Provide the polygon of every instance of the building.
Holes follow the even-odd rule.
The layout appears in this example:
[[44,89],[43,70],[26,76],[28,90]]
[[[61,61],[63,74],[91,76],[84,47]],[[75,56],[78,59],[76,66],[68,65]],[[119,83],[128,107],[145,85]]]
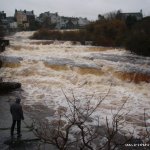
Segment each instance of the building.
[[140,12],[135,12],[125,13],[121,13],[121,14],[124,19],[128,19],[126,18],[130,16],[133,17],[134,17],[138,20],[141,20],[143,18],[143,14],[141,9]]
[[59,29],[74,29],[83,28],[91,22],[86,19],[88,18],[84,18],[78,17],[80,18],[72,17],[67,17],[61,16],[59,22],[57,24],[56,28]]
[[0,30],[0,36],[1,36],[8,33],[9,31],[9,25],[8,21],[6,17],[6,13],[3,12],[5,11],[0,11],[0,28],[1,32]]
[[50,19],[48,20],[52,23],[51,24],[57,23],[60,19],[60,17],[57,12],[55,13],[50,13],[49,11],[47,12],[41,13],[39,16],[40,20],[45,21],[45,19]]
[[38,20],[41,24],[42,21],[43,23],[44,28],[45,26],[50,28],[52,27],[58,29],[71,29],[82,28],[86,25],[90,23],[91,22],[86,19],[88,18],[84,18],[78,17],[80,18],[75,17],[71,17],[59,16],[57,12],[55,13],[50,13],[49,11],[47,12],[41,13],[38,18]]
[[54,29],[60,20],[60,17],[57,12],[55,13],[50,13],[49,11],[47,12],[41,13],[39,16],[37,21],[42,25],[42,27]]
[[25,29],[27,29],[31,27],[34,23],[35,21],[35,17],[33,9],[32,11],[28,11],[24,10],[25,11],[19,10],[16,9],[15,12],[15,16],[14,14],[18,27]]
[[52,25],[54,22],[55,24],[59,22],[60,18],[60,17],[57,12],[55,13],[50,13],[50,17]]
[[16,21],[14,17],[7,17],[7,20],[9,24],[9,28],[12,32],[13,31],[17,30],[18,26]]
[[79,28],[83,28],[91,22],[86,18],[79,17],[78,20],[78,24]]
[[6,13],[3,12],[5,11],[0,11],[0,20],[5,19],[6,19]]
[[104,20],[104,16],[100,14],[98,16],[98,20]]
[[56,28],[61,29],[73,29],[78,28],[78,18],[71,17],[67,17],[61,16],[59,22],[57,24]]
[[117,10],[119,11],[115,12],[108,13],[104,15],[99,14],[98,16],[98,20],[111,19],[120,19],[125,20],[129,17],[134,18],[137,20],[141,20],[143,18],[143,14],[141,9],[140,12],[128,12],[124,13],[120,11],[122,10]]

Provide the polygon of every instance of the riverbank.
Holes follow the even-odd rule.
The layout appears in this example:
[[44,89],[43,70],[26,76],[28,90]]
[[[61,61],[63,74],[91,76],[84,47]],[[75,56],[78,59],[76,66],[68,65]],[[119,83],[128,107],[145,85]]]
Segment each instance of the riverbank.
[[[14,90],[20,89],[21,87],[21,83],[15,82],[3,82],[3,78],[0,78],[0,93],[8,93]],[[10,45],[9,40],[4,39],[0,39],[0,53],[4,52],[5,51],[5,47]],[[7,62],[7,59],[2,57],[1,55],[0,58],[0,68],[6,66],[6,64],[10,63],[9,62],[8,60]]]
[[[22,122],[22,135],[21,139],[14,139],[12,142],[10,135],[10,129],[12,121],[11,115],[10,112],[10,104],[14,102],[15,101],[15,97],[19,95],[21,93],[19,92],[12,92],[12,93],[0,95],[0,121],[0,149],[3,150],[9,149],[10,150],[30,150],[37,149],[39,146],[41,149],[42,150],[44,146],[46,150],[52,149],[55,150],[57,149],[51,145],[47,144],[46,145],[40,142],[40,139],[36,137],[32,131],[32,120],[33,114],[36,114],[36,112],[32,111],[32,115],[30,115],[30,113],[26,111],[27,107],[25,109],[23,105],[23,107],[25,120],[23,121]],[[16,130],[15,132],[15,137],[16,135]]]
[[[11,148],[11,145],[13,148],[13,143],[12,145],[7,141],[10,141],[11,140],[10,135],[10,129],[12,121],[11,115],[10,112],[10,104],[15,101],[14,98],[19,94],[17,93],[9,93],[11,94],[4,95],[0,95],[0,109],[1,107],[0,114],[0,121],[1,119],[0,126],[0,149],[3,150],[1,149]],[[32,140],[35,141],[33,140],[37,139],[31,131],[30,133],[29,127],[31,126],[32,122],[29,117],[25,114],[25,122],[22,122],[22,141],[26,140],[28,140],[26,139],[31,140],[31,142],[28,143],[32,143]]]
[[[17,82],[12,82],[13,80],[8,81],[6,82],[5,76],[2,78],[0,78],[0,121],[0,149],[3,150],[9,149],[10,150],[29,150],[38,149],[38,148],[42,149],[44,148],[46,150],[53,149],[55,150],[56,148],[51,145],[41,142],[40,139],[35,136],[32,130],[32,126],[33,120],[31,119],[35,119],[37,113],[37,111],[34,106],[32,110],[32,112],[30,107],[25,106],[22,104],[23,107],[25,120],[23,121],[22,122],[22,135],[21,139],[17,139],[16,136],[16,130],[15,133],[15,138],[13,139],[11,139],[10,134],[10,129],[12,121],[12,118],[10,112],[10,105],[14,102],[16,97],[22,97],[21,94],[22,90],[21,87],[21,83]],[[13,62],[16,63],[18,62],[18,64],[20,60],[18,61],[15,59],[8,59],[4,57],[0,56],[0,68],[2,67],[6,67]],[[47,116],[45,116],[41,114],[40,119]],[[1,51],[2,53],[5,49],[3,46],[3,51]],[[38,118],[39,120],[39,117],[36,118],[37,119]]]

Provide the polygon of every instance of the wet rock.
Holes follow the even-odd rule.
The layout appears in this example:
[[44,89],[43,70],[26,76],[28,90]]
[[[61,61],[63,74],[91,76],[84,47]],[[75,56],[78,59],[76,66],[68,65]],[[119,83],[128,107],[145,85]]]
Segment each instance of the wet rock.
[[78,62],[74,64],[75,67],[79,67],[85,69],[83,68],[88,69],[100,69],[99,66],[98,66],[93,63],[80,63]]
[[68,66],[73,66],[74,62],[74,61],[69,59],[63,58],[50,58],[52,59],[44,60],[44,63],[46,67],[50,67],[51,69],[58,70],[68,70],[69,69]]
[[[49,107],[42,105],[44,104],[38,103],[33,104],[35,105],[30,106],[24,105],[24,109],[26,112],[27,113],[31,116],[33,117],[31,118],[36,118],[37,120],[41,120],[47,117],[53,116],[55,112],[55,110],[53,109],[47,108]],[[39,114],[41,115],[36,115]]]
[[70,70],[70,68],[74,71],[75,71],[81,74],[89,74],[87,73],[92,74],[100,75],[102,74],[101,67],[102,66],[98,66],[92,62],[88,63],[84,62],[76,62],[72,60],[64,58],[52,58],[54,59],[49,59],[45,61],[44,62],[45,66],[58,71],[61,70]]
[[0,60],[3,62],[19,62],[23,60],[23,58],[21,57],[16,57],[12,56],[10,57],[4,56],[0,56]]
[[0,65],[1,67],[5,66],[3,67],[15,67],[20,66],[20,61],[21,61],[24,59],[20,57],[14,57],[10,56],[12,57],[0,56],[0,63],[1,61]]
[[49,59],[45,61],[44,62],[50,65],[73,65],[74,63],[74,61],[69,59],[63,58],[53,58]]
[[134,73],[146,75],[150,75],[150,72],[149,65],[144,65],[146,66],[142,65],[137,67],[136,65],[127,64],[125,65],[119,65],[119,71],[130,73]]
[[90,58],[95,59],[101,59],[110,61],[115,62],[121,62],[135,64],[145,64],[150,65],[150,59],[149,57],[145,57],[134,55],[123,55],[107,54],[92,54],[90,57]]
[[3,92],[10,92],[17,89],[21,88],[21,83],[13,82],[0,82],[0,93]]
[[[149,70],[150,64],[150,57],[146,57],[138,56],[130,54],[119,55],[109,54],[93,54],[95,53],[92,54],[89,56],[84,57],[92,60],[96,59],[100,60],[104,60],[109,61],[112,66],[112,63],[115,63],[114,67],[114,69],[115,67],[118,72],[125,72],[129,74],[132,73],[136,73],[140,75],[136,78],[139,78],[139,76],[145,75],[150,76],[150,68]],[[146,83],[147,81],[148,80],[150,79],[146,79]],[[116,64],[117,62],[117,66]],[[140,79],[136,79],[138,80]],[[143,79],[142,80],[143,82]]]
[[2,52],[6,49],[4,48],[9,45],[9,40],[1,39],[0,37],[0,52]]
[[[16,129],[15,131],[14,138],[13,140],[10,136],[10,128],[12,121],[10,112],[9,107],[10,109],[10,103],[14,101],[12,98],[17,96],[15,94],[13,91],[13,93],[9,93],[6,95],[0,96],[0,121],[0,150],[33,150],[37,149],[52,150],[56,150],[58,149],[54,146],[49,144],[41,143],[41,142],[37,136],[32,132],[32,123],[33,123],[30,117],[30,114],[27,114],[25,110],[24,109],[24,105],[23,107],[25,120],[21,122],[23,123],[21,125],[22,137],[18,139],[17,140]],[[11,100],[10,98],[11,96]]]

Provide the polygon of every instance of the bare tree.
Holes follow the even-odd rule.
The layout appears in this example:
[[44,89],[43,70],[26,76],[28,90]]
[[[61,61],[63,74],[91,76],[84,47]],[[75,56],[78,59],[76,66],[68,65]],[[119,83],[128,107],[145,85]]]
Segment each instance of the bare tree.
[[148,130],[148,126],[146,120],[146,112],[144,108],[144,117],[145,131],[145,135],[142,137],[140,138],[143,139],[144,143],[149,143],[150,145],[150,131]]
[[67,150],[71,149],[80,150],[114,150],[123,146],[133,138],[133,132],[127,137],[123,134],[122,129],[124,125],[124,121],[122,121],[122,117],[128,113],[122,113],[121,111],[126,103],[127,99],[126,100],[118,110],[116,114],[112,114],[112,121],[110,121],[106,116],[106,122],[105,126],[100,125],[100,122],[99,117],[95,118],[96,122],[96,125],[90,124],[89,121],[93,122],[94,117],[93,119],[92,115],[105,99],[109,94],[110,92],[111,86],[105,95],[105,96],[101,97],[95,106],[96,107],[91,107],[91,101],[94,96],[95,95],[92,95],[90,100],[87,99],[83,110],[83,107],[77,98],[75,97],[73,91],[72,94],[73,99],[72,100],[68,98],[68,97],[62,89],[62,91],[65,97],[66,101],[68,105],[68,111],[64,109],[59,109],[57,115],[57,119],[55,119],[49,122],[46,120],[41,120],[39,121],[35,120],[33,125],[34,127],[34,132],[36,136],[40,138],[43,142],[48,143],[54,145],[60,150]]
[[123,15],[122,11],[120,10],[116,10],[118,11],[114,11],[107,13],[104,15],[107,20],[111,20],[116,19],[122,20],[124,16]]

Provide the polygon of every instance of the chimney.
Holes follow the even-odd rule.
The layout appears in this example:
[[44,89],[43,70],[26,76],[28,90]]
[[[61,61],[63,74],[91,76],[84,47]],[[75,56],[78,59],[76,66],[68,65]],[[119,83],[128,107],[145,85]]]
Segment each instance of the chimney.
[[24,10],[24,13],[26,13],[26,10]]
[[34,13],[33,9],[32,11],[31,11],[33,15]]

